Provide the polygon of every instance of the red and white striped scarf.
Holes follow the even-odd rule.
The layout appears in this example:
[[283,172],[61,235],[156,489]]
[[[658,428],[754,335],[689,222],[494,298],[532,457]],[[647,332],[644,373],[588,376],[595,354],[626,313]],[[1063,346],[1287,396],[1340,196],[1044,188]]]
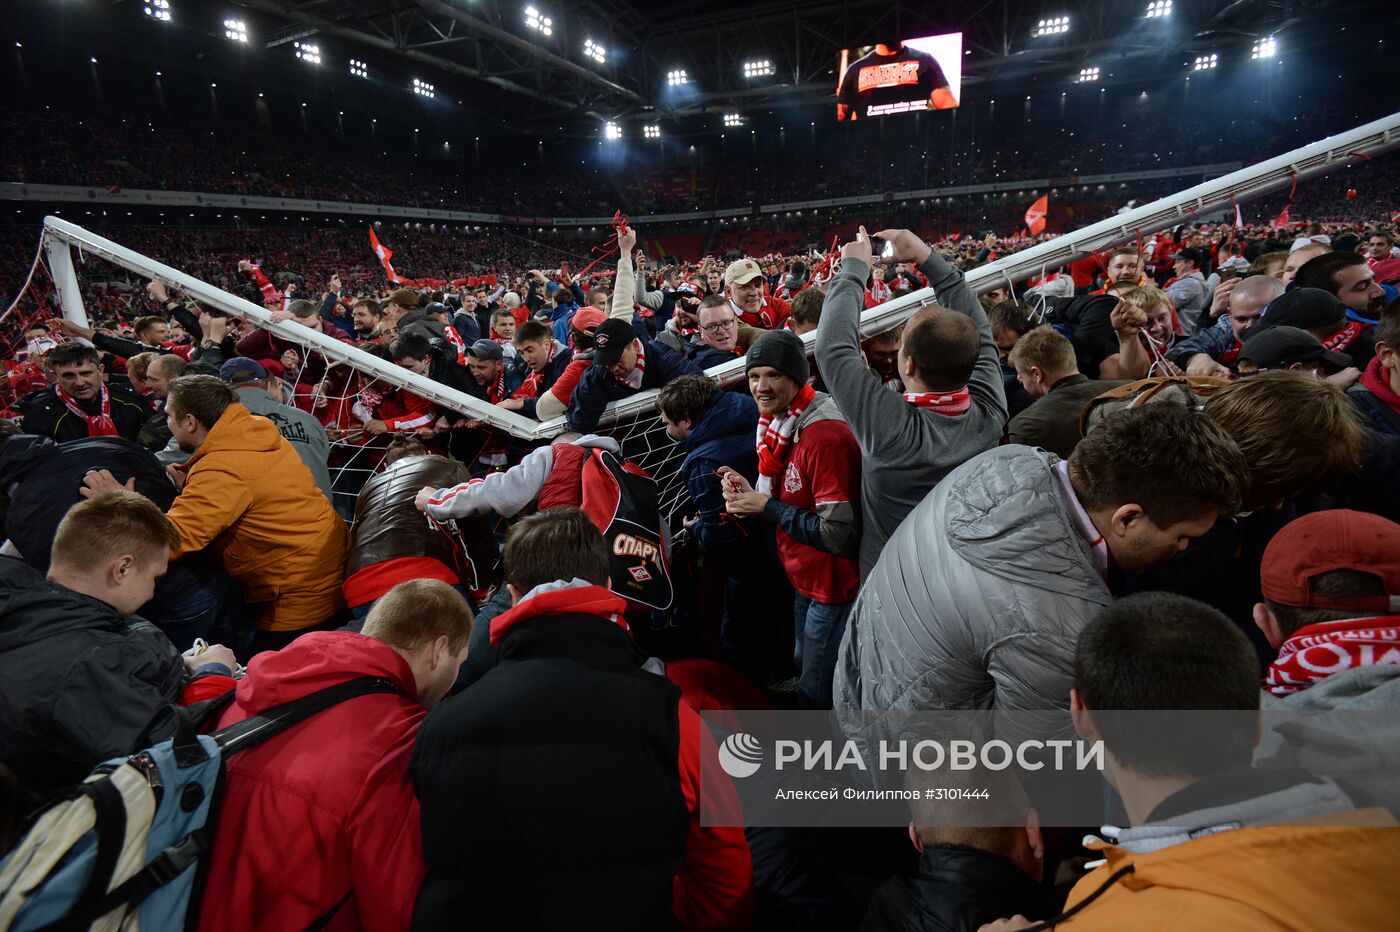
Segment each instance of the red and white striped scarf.
[[502,363],[499,376],[495,384],[488,388],[488,400],[493,404],[498,404],[505,399],[505,369]]
[[1335,333],[1322,342],[1326,349],[1332,351],[1343,351],[1362,333],[1364,328],[1360,323],[1351,321],[1341,330]]
[[636,363],[633,369],[626,378],[614,376],[618,382],[638,391],[642,386],[646,362],[643,343],[637,341],[638,346]]
[[892,293],[892,289],[882,280],[873,280],[869,292],[870,301],[874,304],[879,304],[888,300]]
[[1400,616],[1388,616],[1341,620],[1310,625],[1299,630],[1281,646],[1278,657],[1269,668],[1264,679],[1264,687],[1275,696],[1284,696],[1302,690],[1334,673],[1359,667],[1400,665]]
[[459,365],[465,365],[466,346],[463,340],[452,325],[446,324],[444,327],[444,334],[446,338],[457,350],[457,361]]
[[965,386],[953,392],[903,392],[903,399],[914,407],[933,411],[946,416],[956,416],[966,413],[971,407],[969,388]]
[[799,420],[814,398],[815,390],[811,385],[803,385],[783,413],[775,416],[761,416],[757,425],[756,449],[759,461],[759,477],[755,487],[758,492],[772,495],[773,479],[783,472],[791,452],[792,436]]
[[106,384],[100,385],[100,407],[98,415],[90,415],[79,406],[75,399],[56,383],[55,388],[57,396],[70,411],[85,422],[89,437],[106,436],[117,436],[118,432],[111,414],[110,397]]

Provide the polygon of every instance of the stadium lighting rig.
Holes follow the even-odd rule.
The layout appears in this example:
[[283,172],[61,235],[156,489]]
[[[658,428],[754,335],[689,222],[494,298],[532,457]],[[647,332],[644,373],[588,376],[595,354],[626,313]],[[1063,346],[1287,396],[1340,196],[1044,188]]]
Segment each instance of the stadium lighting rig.
[[321,58],[318,44],[312,43],[304,43],[297,40],[294,44],[295,52],[297,58],[309,64],[317,65],[321,64]]
[[1212,53],[1208,55],[1197,56],[1194,61],[1193,71],[1200,71],[1214,69],[1218,66],[1218,53]]
[[1097,82],[1100,78],[1100,67],[1087,67],[1080,70],[1077,83]]
[[1251,59],[1255,60],[1262,59],[1271,58],[1276,55],[1276,39],[1272,36],[1268,36],[1255,42],[1252,50]]
[[412,89],[415,94],[421,96],[431,99],[435,97],[435,85],[422,81],[414,77],[412,84]]
[[775,69],[770,60],[764,59],[763,60],[751,61],[743,63],[743,73],[745,78],[753,78],[774,75]]
[[611,140],[617,140],[621,138],[622,134],[620,126],[617,123],[609,121],[604,125],[604,134],[606,139]]
[[1070,19],[1067,15],[1045,19],[1041,19],[1033,32],[1033,38],[1037,38],[1067,33],[1070,27]]
[[172,21],[172,12],[169,0],[146,0],[143,6],[143,14],[155,20],[168,23]]
[[526,6],[524,13],[524,21],[528,27],[548,37],[552,35],[552,18],[542,15],[539,10],[532,6]]
[[367,64],[363,61],[351,58],[349,61],[349,72],[354,76],[367,79],[368,75]]
[[586,39],[584,47],[584,55],[599,64],[604,64],[606,61],[606,50],[603,46],[591,39]]
[[1147,6],[1145,17],[1149,19],[1170,17],[1172,10],[1172,0],[1152,0]]
[[229,18],[223,21],[225,38],[231,41],[246,43],[248,42],[248,33],[246,24],[243,20]]
[[728,113],[724,115],[723,122],[724,126],[729,127],[736,127],[741,126],[743,121],[741,115],[737,113]]
[[683,69],[676,69],[667,72],[667,82],[668,86],[677,86],[689,84],[689,78],[687,72]]
[[661,136],[661,129],[659,125],[646,125],[644,128],[644,138],[649,139],[659,139]]

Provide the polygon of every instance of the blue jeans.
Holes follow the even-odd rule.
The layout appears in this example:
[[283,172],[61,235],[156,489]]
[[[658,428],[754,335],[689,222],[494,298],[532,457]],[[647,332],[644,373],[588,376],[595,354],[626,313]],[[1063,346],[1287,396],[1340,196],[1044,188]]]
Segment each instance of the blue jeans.
[[171,563],[167,574],[158,582],[154,596],[140,611],[141,616],[155,623],[181,651],[188,649],[196,638],[204,638],[211,643],[223,643],[243,658],[257,624],[256,616],[249,621],[245,616],[242,590],[211,554],[199,553]]
[[832,694],[834,674],[840,644],[853,602],[824,605],[798,593],[794,600],[795,636],[795,658],[799,671],[799,701],[802,706],[808,708],[831,709],[833,702]]

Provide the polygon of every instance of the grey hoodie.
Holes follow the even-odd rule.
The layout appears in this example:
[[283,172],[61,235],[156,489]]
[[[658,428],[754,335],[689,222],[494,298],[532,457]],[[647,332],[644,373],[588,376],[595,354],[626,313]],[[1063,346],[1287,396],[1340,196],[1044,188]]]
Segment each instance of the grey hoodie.
[[328,466],[330,447],[324,427],[314,416],[297,408],[280,403],[268,392],[257,386],[244,386],[235,388],[240,402],[251,413],[271,420],[283,437],[287,439],[312,474],[320,490],[332,501],[332,483]]

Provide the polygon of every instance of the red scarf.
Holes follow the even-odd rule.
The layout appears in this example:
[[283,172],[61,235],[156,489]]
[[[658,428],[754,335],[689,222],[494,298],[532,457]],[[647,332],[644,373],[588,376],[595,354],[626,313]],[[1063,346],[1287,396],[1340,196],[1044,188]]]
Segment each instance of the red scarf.
[[774,478],[783,472],[791,452],[793,434],[800,418],[815,397],[815,391],[811,385],[803,385],[784,412],[777,416],[760,416],[757,425],[756,449],[759,461],[759,477],[756,490],[770,495]]
[[57,396],[71,413],[85,421],[89,437],[106,436],[117,436],[118,432],[111,416],[110,397],[106,384],[100,385],[100,412],[96,415],[88,415],[69,394],[56,384],[55,389]]
[[902,394],[905,401],[917,408],[934,411],[936,413],[948,416],[956,416],[966,413],[971,407],[969,388],[965,387],[952,392],[906,392]]
[[503,364],[498,379],[494,385],[488,388],[488,400],[493,404],[499,404],[505,397],[505,370]]
[[1235,336],[1232,348],[1219,356],[1217,361],[1226,366],[1236,362],[1242,349],[1242,341]]
[[1285,696],[1301,690],[1335,673],[1360,667],[1400,665],[1400,616],[1386,616],[1341,620],[1310,625],[1299,630],[1282,645],[1277,658],[1267,671],[1264,681],[1265,688],[1275,696]]
[[1379,400],[1400,415],[1400,395],[1392,389],[1387,372],[1381,365],[1378,357],[1371,360],[1360,380],[1361,385],[1372,393]]
[[1359,322],[1350,321],[1343,329],[1335,333],[1322,342],[1325,348],[1332,351],[1344,351],[1365,329]]

